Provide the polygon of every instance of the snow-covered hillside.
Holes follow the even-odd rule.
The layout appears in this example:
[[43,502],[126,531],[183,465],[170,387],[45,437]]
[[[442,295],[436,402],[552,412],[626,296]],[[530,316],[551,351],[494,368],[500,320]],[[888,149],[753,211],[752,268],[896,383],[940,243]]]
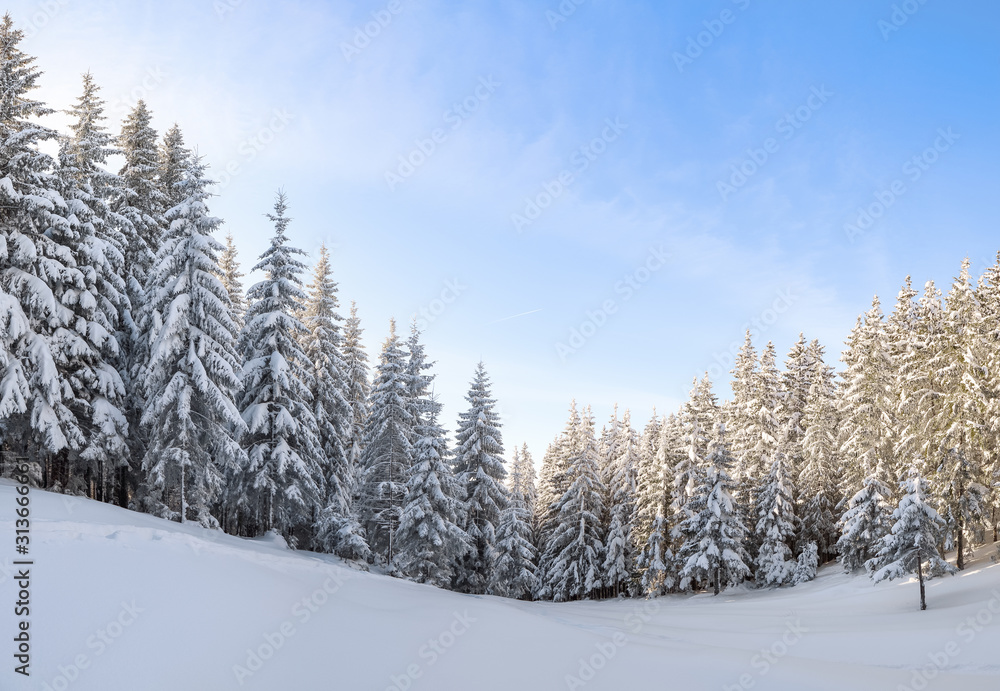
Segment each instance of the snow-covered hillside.
[[246,540],[188,525],[184,526],[95,502],[38,491],[32,492],[31,678],[13,673],[15,579],[12,571],[15,495],[11,484],[0,484],[0,609],[1,690],[192,691],[320,689],[355,691],[625,689],[1000,689],[1000,566],[991,565],[986,549],[965,573],[928,584],[928,611],[919,612],[917,585],[913,581],[873,585],[866,578],[845,576],[836,566],[822,570],[816,581],[780,591],[743,591],[626,602],[529,603],[457,594],[348,568],[329,556],[289,551],[276,541]]

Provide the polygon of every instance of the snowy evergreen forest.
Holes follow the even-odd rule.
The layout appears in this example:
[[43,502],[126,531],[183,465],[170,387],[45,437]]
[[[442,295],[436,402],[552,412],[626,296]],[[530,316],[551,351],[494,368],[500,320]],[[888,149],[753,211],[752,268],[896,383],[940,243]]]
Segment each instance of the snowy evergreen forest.
[[[945,296],[932,282],[917,292],[906,279],[891,313],[884,316],[877,298],[850,333],[837,375],[820,343],[799,337],[779,370],[775,347],[746,340],[732,372],[732,397],[720,403],[707,377],[694,383],[688,400],[677,412],[653,416],[640,431],[627,409],[599,428],[589,408],[572,405],[565,428],[542,455],[537,473],[528,447],[515,448],[508,462],[489,374],[479,363],[451,434],[433,392],[433,365],[416,326],[390,329],[376,360],[370,364],[355,303],[344,313],[326,249],[309,266],[293,242],[287,197],[279,192],[269,215],[275,234],[251,270],[265,277],[245,290],[233,237],[217,238],[222,221],[210,215],[211,173],[174,125],[160,136],[141,100],[115,133],[108,127],[98,84],[86,73],[67,133],[38,124],[53,108],[30,97],[42,74],[19,48],[22,35],[7,15],[0,25],[0,428],[5,456],[35,460],[39,485],[183,522],[190,521],[250,538],[273,530],[294,547],[328,552],[409,579],[463,592],[557,601],[721,589],[745,583],[763,587],[791,586],[813,578],[819,565],[837,559],[846,570],[866,569],[875,581],[920,572],[921,578],[960,570],[973,547],[996,540],[1000,372],[1000,260],[977,279],[965,261]],[[113,158],[125,161],[116,173],[107,164]],[[42,151],[57,143],[57,157]]]

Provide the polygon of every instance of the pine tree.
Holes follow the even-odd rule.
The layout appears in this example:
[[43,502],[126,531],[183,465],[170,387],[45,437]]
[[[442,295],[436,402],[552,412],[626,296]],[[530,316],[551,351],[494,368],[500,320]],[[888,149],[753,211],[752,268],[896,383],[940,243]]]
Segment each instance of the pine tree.
[[419,421],[413,419],[407,368],[406,354],[401,347],[394,320],[390,322],[390,332],[382,347],[371,392],[360,460],[361,481],[359,490],[358,511],[374,556],[386,564],[392,564],[395,554],[395,536],[406,497],[408,472],[414,463],[414,427]]
[[274,207],[274,213],[267,215],[276,228],[271,243],[253,270],[264,272],[266,278],[249,289],[247,320],[240,338],[240,345],[247,358],[243,371],[242,416],[249,430],[243,441],[248,460],[235,487],[239,493],[235,503],[242,516],[243,531],[251,535],[271,530],[279,531],[294,547],[301,539],[307,542],[312,538],[312,527],[324,496],[325,484],[322,474],[323,451],[317,438],[310,389],[312,374],[308,359],[298,343],[306,328],[299,319],[305,295],[301,289],[300,275],[306,266],[294,256],[305,252],[289,246],[287,236],[286,195],[279,191]]
[[753,509],[753,492],[763,473],[755,456],[757,441],[755,434],[758,375],[758,358],[752,342],[749,329],[745,337],[745,342],[736,356],[731,383],[733,397],[725,407],[726,423],[735,464],[733,471],[733,478],[736,483],[735,498],[740,505]]
[[732,495],[733,483],[728,471],[733,462],[725,442],[724,425],[720,425],[695,488],[688,504],[688,514],[677,530],[684,539],[677,558],[683,564],[680,571],[681,589],[688,589],[696,584],[711,583],[716,596],[724,584],[735,585],[750,575],[749,556],[744,546],[747,531],[740,518],[740,513]]
[[39,144],[57,139],[55,132],[32,121],[53,111],[31,96],[41,72],[18,46],[24,33],[14,27],[9,13],[0,22],[0,89],[5,96],[0,103],[0,209],[0,365],[2,372],[0,391],[0,414],[4,419],[4,441],[8,447],[44,460],[66,448],[69,442],[62,427],[68,413],[62,400],[61,386],[47,339],[53,326],[63,326],[70,316],[53,294],[50,284],[67,279],[76,282],[75,272],[60,259],[66,256],[47,231],[54,228],[67,233],[69,222],[59,213],[67,208],[59,193],[52,158],[39,150]]
[[491,594],[519,599],[529,599],[538,587],[536,570],[537,551],[532,541],[531,508],[534,491],[534,472],[526,445],[519,451],[515,448],[509,479],[509,500],[506,508],[502,511],[496,533],[496,550],[498,555],[488,589]]
[[686,457],[683,442],[683,427],[679,418],[672,414],[661,421],[655,413],[640,438],[639,470],[637,476],[637,501],[636,524],[633,528],[633,538],[637,549],[635,591],[648,597],[663,594],[676,586],[676,563],[672,546],[675,515],[673,509],[675,505],[673,469]]
[[665,513],[667,507],[662,507],[656,515],[650,528],[649,535],[637,561],[637,566],[640,574],[639,589],[647,597],[652,597],[666,593],[675,587],[676,579],[675,557],[670,547],[670,526],[669,519]]
[[121,351],[117,335],[120,312],[127,306],[123,273],[122,237],[118,227],[120,220],[111,211],[106,198],[115,185],[115,177],[101,168],[110,152],[110,136],[103,129],[103,103],[89,74],[85,74],[83,95],[70,111],[72,136],[61,140],[58,171],[62,196],[67,204],[67,225],[51,229],[49,237],[67,249],[76,270],[54,285],[56,298],[70,311],[68,323],[50,333],[50,345],[64,388],[69,416],[65,421],[74,458],[72,480],[74,488],[84,484],[89,496],[108,501],[115,478],[114,470],[128,466],[127,425],[124,413],[125,390],[121,372]]
[[[1000,252],[998,252],[996,261],[984,271],[979,280],[976,292],[982,316],[982,337],[985,344],[987,355],[986,367],[990,380],[990,388],[994,391],[1000,391]],[[1000,539],[1000,492],[993,491],[990,498],[990,526],[993,542]],[[1000,476],[1000,454],[993,453],[988,460],[984,471],[996,481]],[[984,444],[989,448],[997,448],[1000,444],[1000,429],[995,426],[984,430]],[[993,398],[987,414],[990,420],[1000,419],[1000,396]]]
[[312,410],[316,421],[318,437],[325,461],[323,471],[326,488],[325,506],[319,518],[317,540],[323,548],[347,559],[366,560],[370,555],[361,527],[355,517],[352,505],[355,486],[354,469],[349,450],[353,412],[347,397],[346,363],[343,358],[341,317],[338,313],[337,284],[333,281],[328,252],[324,245],[314,269],[313,280],[308,287],[303,313],[304,330],[300,343],[311,367],[311,382]]
[[883,484],[888,482],[893,470],[892,431],[895,427],[893,412],[896,406],[891,397],[891,378],[885,336],[885,326],[877,296],[870,310],[858,320],[847,341],[847,347],[840,359],[846,364],[838,405],[841,415],[840,452],[844,458],[845,476],[843,480],[846,495],[851,496],[860,491],[867,478],[874,476]]
[[[149,303],[144,290],[162,239],[166,223],[163,217],[168,202],[157,180],[158,165],[157,134],[151,125],[152,115],[141,99],[128,115],[116,140],[117,150],[126,159],[118,174],[120,184],[111,202],[112,209],[123,222],[121,227],[124,238],[124,263],[127,306],[120,316],[120,331],[118,339],[123,352],[123,376],[127,394],[126,411],[130,432],[131,457],[143,458],[147,449],[143,426],[139,424],[146,395],[142,373],[149,359],[148,328],[144,329],[143,319],[149,315],[141,309]],[[138,468],[123,472],[119,503],[126,506],[132,482],[127,476],[138,476]]]
[[816,544],[819,559],[825,561],[833,557],[838,536],[838,517],[836,510],[841,500],[837,487],[838,482],[837,429],[838,419],[833,368],[823,362],[823,347],[815,339],[809,346],[812,371],[803,418],[804,434],[802,440],[803,463],[798,478],[801,524],[800,542],[804,545]]
[[842,534],[838,541],[838,548],[842,565],[847,572],[853,571],[865,564],[874,554],[878,547],[879,541],[891,530],[891,490],[877,475],[873,474],[866,477],[862,488],[850,499],[847,510],[842,517]]
[[537,494],[535,469],[531,455],[526,444],[522,444],[520,448],[515,447],[511,465],[511,471],[508,476],[508,490],[511,495],[517,493],[522,496],[527,511],[530,517],[534,515]]
[[224,480],[233,476],[246,457],[234,436],[247,430],[233,399],[240,387],[239,360],[236,350],[237,328],[225,288],[218,279],[217,257],[222,247],[213,236],[221,221],[208,215],[205,167],[196,159],[189,161],[186,177],[174,183],[185,200],[166,214],[171,223],[152,270],[147,290],[151,317],[150,360],[144,372],[148,394],[141,423],[147,431],[148,449],[142,463],[145,478],[139,490],[139,505],[149,513],[183,522],[190,518],[206,526],[218,527],[218,521],[210,512],[222,493]]
[[934,442],[933,457],[941,460],[931,480],[939,497],[957,551],[956,566],[961,571],[974,540],[976,528],[985,522],[987,506],[984,469],[990,436],[986,431],[994,424],[989,415],[996,393],[992,390],[988,367],[990,358],[987,340],[984,336],[983,315],[969,275],[969,260],[965,259],[947,297],[943,332],[939,348],[928,364],[938,381],[941,394],[930,414]]
[[814,368],[810,349],[803,334],[801,332],[798,339],[791,349],[785,364],[785,371],[782,376],[781,397],[777,415],[782,428],[782,448],[788,459],[793,476],[798,476],[804,464],[804,452],[803,445],[805,433],[804,416]]
[[683,430],[682,440],[684,455],[682,459],[673,469],[674,483],[674,510],[684,521],[690,516],[687,506],[696,488],[702,480],[701,475],[714,440],[713,433],[718,424],[720,412],[707,373],[701,381],[695,380],[688,400],[684,405],[681,415]]
[[241,272],[238,260],[238,253],[231,232],[225,238],[224,248],[219,259],[220,272],[219,277],[227,291],[234,316],[241,329],[244,323],[246,308],[246,299],[242,279],[246,275]]
[[360,462],[363,445],[363,435],[368,413],[368,400],[370,392],[368,357],[361,339],[363,332],[355,303],[352,300],[349,318],[344,323],[344,337],[342,353],[345,365],[344,374],[346,385],[346,397],[351,408],[350,431],[346,439],[346,446],[349,462],[354,471],[355,483],[360,469]]
[[558,525],[559,517],[558,509],[559,503],[569,486],[570,441],[578,434],[577,429],[581,423],[575,400],[571,404],[570,415],[565,429],[548,447],[543,457],[536,494],[534,520],[536,535],[536,543],[539,551],[535,599],[552,599],[552,593],[549,587],[548,572],[554,561],[554,555],[552,551],[552,538]]
[[602,568],[605,556],[602,530],[604,510],[603,499],[605,491],[599,470],[599,460],[592,416],[586,408],[569,444],[570,452],[568,475],[569,487],[559,501],[557,523],[547,547],[550,564],[545,574],[547,591],[555,601],[580,599],[594,595],[602,586]]
[[[636,488],[636,510],[632,528],[633,544],[637,553],[641,553],[647,545],[654,522],[659,514],[667,515],[665,507],[671,502],[673,481],[672,476],[668,471],[666,458],[660,451],[663,440],[663,421],[654,410],[640,437],[637,457]],[[679,445],[679,438],[670,437],[670,441]],[[674,425],[670,430],[675,433],[678,426]]]
[[870,558],[875,544],[889,531],[892,495],[889,485],[894,467],[893,430],[897,428],[894,413],[897,407],[892,395],[892,380],[884,323],[879,301],[875,296],[870,310],[858,320],[847,341],[847,347],[841,358],[846,364],[838,405],[841,420],[840,449],[844,470],[841,488],[850,501],[841,519],[842,531],[838,544],[842,564],[847,572],[858,568]]
[[467,411],[460,413],[456,435],[457,449],[454,470],[466,490],[465,499],[467,521],[465,528],[474,543],[475,550],[463,563],[457,576],[456,587],[463,592],[484,593],[496,560],[496,528],[502,511],[506,508],[508,499],[504,481],[506,474],[503,462],[503,450],[500,421],[490,390],[491,384],[484,366],[480,361],[466,397],[469,407]]
[[639,439],[637,432],[631,426],[630,411],[626,410],[623,419],[616,427],[616,436],[609,450],[612,454],[605,480],[607,487],[609,524],[606,531],[605,546],[604,581],[615,597],[628,591],[635,571],[636,552],[632,532],[637,506],[636,500]]
[[755,575],[758,584],[764,587],[774,587],[789,584],[794,576],[795,563],[790,545],[795,535],[794,488],[786,455],[778,450],[773,456],[770,472],[758,491],[758,518],[756,534],[759,547],[756,559]]
[[874,582],[906,576],[916,571],[920,588],[920,610],[926,610],[924,563],[928,563],[925,571],[930,575],[955,572],[955,568],[946,562],[939,550],[938,545],[946,524],[929,502],[929,483],[920,474],[916,466],[911,466],[906,477],[901,484],[901,499],[892,516],[895,521],[890,534],[882,538],[880,551],[869,563],[869,571]]
[[396,552],[393,558],[393,567],[396,572],[417,582],[427,583],[440,587],[448,587],[454,577],[454,567],[472,548],[470,537],[460,526],[462,519],[461,485],[454,476],[447,462],[448,452],[444,431],[438,423],[440,404],[428,397],[421,414],[414,426],[414,464],[407,470],[406,491],[406,502],[400,514],[395,538]]
[[190,150],[185,147],[182,132],[176,122],[164,135],[157,151],[157,183],[164,200],[163,202],[165,209],[169,209],[185,201],[179,184],[184,180],[191,156]]

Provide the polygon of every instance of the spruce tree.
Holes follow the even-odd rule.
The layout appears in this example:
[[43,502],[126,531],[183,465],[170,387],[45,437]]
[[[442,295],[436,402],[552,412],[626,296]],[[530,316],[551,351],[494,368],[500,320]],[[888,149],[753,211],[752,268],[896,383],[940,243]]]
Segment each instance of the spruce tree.
[[311,367],[312,410],[317,424],[317,435],[323,451],[323,475],[326,485],[325,506],[319,518],[317,540],[323,548],[347,559],[367,559],[369,555],[362,528],[355,517],[352,504],[355,487],[354,467],[349,451],[353,412],[347,397],[348,387],[342,350],[342,319],[338,313],[337,284],[333,280],[329,254],[323,245],[313,271],[313,279],[307,288],[303,314],[304,331],[301,338],[301,345]]
[[236,348],[237,327],[226,290],[218,278],[218,254],[223,248],[213,236],[221,221],[210,216],[206,204],[210,182],[204,178],[205,166],[196,159],[189,161],[186,176],[175,183],[184,200],[166,214],[171,226],[156,257],[147,287],[151,326],[149,347],[150,359],[143,372],[148,392],[141,421],[149,444],[142,462],[144,480],[139,489],[139,506],[148,513],[184,522],[189,519],[217,528],[219,521],[210,513],[222,493],[225,480],[233,477],[246,458],[235,437],[247,429],[233,399],[240,387],[240,366]]
[[[163,216],[168,201],[157,180],[158,167],[157,134],[151,125],[152,116],[144,101],[140,100],[126,118],[116,142],[116,148],[125,160],[118,174],[120,184],[111,202],[113,211],[124,221],[121,226],[124,239],[124,263],[127,304],[120,316],[119,343],[123,352],[123,377],[127,393],[126,414],[130,430],[131,457],[139,459],[145,457],[146,445],[143,426],[139,424],[146,395],[142,372],[149,358],[147,331],[143,320],[149,315],[141,308],[149,302],[144,291],[166,226]],[[130,472],[123,474],[119,500],[122,505],[126,505],[133,481],[125,475],[138,476],[139,468],[132,468]]]
[[470,406],[467,411],[460,413],[456,435],[457,448],[454,469],[465,489],[466,522],[465,529],[474,543],[474,550],[463,562],[457,575],[456,588],[464,592],[481,593],[485,591],[497,558],[496,545],[496,530],[501,514],[507,505],[508,499],[504,481],[506,474],[503,461],[503,449],[499,415],[496,409],[496,403],[491,394],[491,382],[481,361],[477,366],[466,400]]
[[128,466],[128,428],[124,412],[126,391],[120,370],[122,365],[118,334],[119,315],[127,304],[123,274],[122,242],[118,219],[108,207],[107,197],[114,188],[116,177],[101,168],[110,152],[111,137],[103,130],[103,104],[91,76],[85,73],[83,95],[70,111],[72,135],[61,140],[58,171],[61,194],[67,205],[67,225],[53,227],[48,236],[67,250],[75,269],[54,285],[55,295],[70,313],[66,324],[50,333],[50,346],[63,383],[69,415],[65,421],[74,460],[71,470],[73,487],[85,486],[88,495],[107,501],[117,478],[116,470]]
[[448,587],[453,579],[455,566],[472,548],[470,537],[460,526],[462,519],[461,485],[454,476],[447,462],[448,452],[445,434],[438,421],[440,403],[428,397],[422,411],[414,426],[414,464],[407,469],[406,488],[406,502],[401,511],[395,538],[394,571],[416,582],[427,583],[440,587]]
[[534,473],[526,445],[518,453],[516,446],[509,476],[509,500],[506,508],[502,511],[496,533],[496,547],[497,557],[488,589],[491,594],[520,599],[529,599],[538,588],[536,562],[538,554],[532,539],[531,505],[534,492],[533,480]]
[[990,415],[994,396],[989,371],[990,356],[983,328],[983,316],[969,273],[969,260],[965,259],[946,298],[943,331],[940,346],[928,364],[938,381],[941,394],[930,413],[934,439],[933,458],[939,459],[931,480],[942,503],[941,512],[948,522],[951,542],[957,551],[956,566],[961,571],[974,542],[976,531],[987,519],[986,458],[991,451],[986,444],[991,438],[987,431],[995,425]]
[[791,545],[795,534],[794,489],[787,457],[783,452],[777,451],[773,456],[769,473],[757,493],[758,521],[756,527],[758,550],[756,560],[755,576],[758,584],[764,587],[776,587],[791,583],[796,568]]
[[557,523],[546,549],[550,562],[545,574],[547,591],[555,601],[582,599],[596,594],[603,584],[604,538],[602,532],[605,490],[599,470],[599,460],[593,422],[589,409],[585,409],[578,426],[569,442],[570,452],[568,474],[569,486],[557,505]]
[[838,489],[839,465],[837,451],[837,429],[838,417],[833,368],[823,362],[824,350],[817,340],[809,344],[811,366],[810,385],[803,414],[802,466],[798,476],[798,485],[801,522],[800,542],[804,545],[812,543],[817,547],[818,559],[825,562],[833,557],[838,536],[838,515],[836,511],[841,499]]
[[374,557],[386,565],[391,565],[395,556],[395,537],[406,496],[409,471],[414,463],[414,427],[419,421],[413,419],[406,355],[400,343],[394,320],[390,324],[390,332],[382,347],[369,402],[369,409],[364,429],[363,448],[360,458],[360,482],[358,502],[358,512]]
[[711,584],[716,596],[724,585],[737,585],[750,575],[749,556],[744,546],[747,531],[740,518],[740,512],[733,498],[733,481],[728,473],[733,461],[726,444],[723,425],[719,425],[698,482],[688,503],[688,515],[677,529],[684,540],[678,554],[678,561],[682,564],[679,575],[681,589],[689,589],[698,584]]
[[842,532],[837,544],[842,566],[848,573],[864,565],[877,552],[879,541],[891,530],[892,493],[888,486],[880,480],[877,474],[871,474],[865,478],[862,488],[850,499],[846,510],[841,520]]
[[893,512],[894,523],[889,534],[884,537],[877,555],[870,561],[868,569],[874,582],[906,576],[916,571],[918,578],[920,593],[920,610],[926,610],[926,602],[924,582],[925,574],[936,575],[943,573],[953,573],[956,569],[945,561],[938,546],[946,526],[930,502],[928,481],[922,476],[914,464],[909,470],[907,476],[901,483],[901,496],[898,506]]
[[234,316],[241,330],[245,320],[246,304],[245,292],[242,281],[245,275],[241,272],[238,257],[238,252],[232,234],[228,233],[225,238],[224,247],[219,259],[220,272],[219,277],[227,291]]
[[[66,254],[51,237],[50,229],[69,232],[69,223],[63,215],[67,206],[60,196],[52,158],[38,149],[40,144],[57,139],[56,132],[33,122],[53,111],[31,97],[41,73],[19,46],[24,32],[15,29],[9,13],[0,22],[0,89],[5,96],[0,103],[0,251],[0,366],[3,370],[0,391],[0,414],[6,420],[4,435],[7,447],[46,462],[56,453],[65,450],[69,442],[62,424],[69,414],[62,400],[62,388],[47,340],[53,328],[65,325],[70,314],[52,292],[51,284],[65,280],[78,281],[78,274],[62,260]],[[61,479],[68,482],[68,472]]]
[[605,537],[605,549],[604,580],[612,595],[616,597],[629,591],[635,570],[636,551],[632,536],[637,504],[636,500],[639,438],[637,432],[631,427],[630,411],[626,410],[623,418],[616,428],[616,436],[610,450],[613,454],[608,465],[609,471],[605,479],[609,503],[607,513],[610,518]]
[[361,339],[363,332],[357,312],[356,304],[352,301],[349,316],[344,325],[344,336],[342,353],[344,361],[344,374],[346,385],[346,397],[351,408],[349,434],[344,438],[349,462],[352,469],[356,489],[363,446],[364,429],[368,413],[370,389],[368,357]]
[[248,459],[235,486],[237,492],[236,505],[242,516],[243,533],[252,535],[271,530],[279,532],[293,545],[312,539],[314,522],[323,501],[325,486],[322,470],[324,454],[316,433],[317,428],[310,389],[312,374],[309,360],[298,344],[306,328],[299,319],[306,296],[301,289],[300,275],[306,266],[294,256],[305,253],[288,245],[287,228],[290,220],[286,215],[287,199],[284,193],[278,192],[273,214],[267,215],[276,230],[269,246],[253,270],[264,272],[265,279],[248,290],[250,304],[239,344],[247,359],[243,371],[242,415],[248,429],[243,441]]

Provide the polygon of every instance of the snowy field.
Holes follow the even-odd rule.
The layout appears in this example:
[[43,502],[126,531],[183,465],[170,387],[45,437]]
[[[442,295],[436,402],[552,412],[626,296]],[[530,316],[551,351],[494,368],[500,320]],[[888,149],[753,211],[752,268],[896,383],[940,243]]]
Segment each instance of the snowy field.
[[[0,571],[1,690],[214,691],[237,689],[355,691],[625,689],[959,689],[967,691],[1000,689],[1000,567],[991,563],[985,548],[964,574],[929,583],[927,612],[920,612],[915,581],[872,585],[867,578],[845,576],[836,565],[825,568],[814,582],[775,592],[738,591],[713,596],[676,596],[653,601],[530,603],[456,594],[347,568],[328,556],[289,551],[275,541],[242,539],[85,500],[32,491],[31,678],[13,673],[14,601],[18,594],[11,573]],[[15,494],[10,483],[0,485],[0,547],[0,564],[9,570],[13,552]]]

